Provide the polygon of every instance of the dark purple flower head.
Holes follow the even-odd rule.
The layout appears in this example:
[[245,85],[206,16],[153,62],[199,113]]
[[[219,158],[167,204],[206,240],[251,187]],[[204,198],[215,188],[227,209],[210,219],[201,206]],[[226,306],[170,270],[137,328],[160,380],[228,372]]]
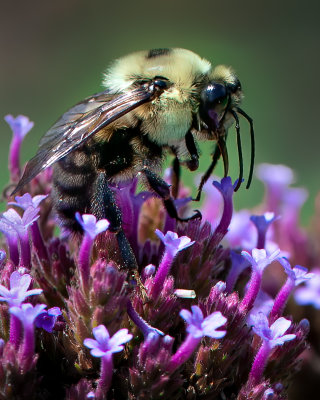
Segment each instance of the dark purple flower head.
[[315,277],[315,273],[308,273],[308,269],[302,266],[298,265],[292,268],[290,264],[286,258],[282,257],[281,256],[278,260],[282,266],[283,266],[285,271],[289,278],[293,281],[295,286],[297,286]]
[[34,295],[38,295],[42,293],[42,289],[36,289],[28,290],[32,279],[29,274],[25,274],[21,275],[18,271],[14,271],[10,277],[10,290],[0,284],[0,301],[4,301],[8,303],[10,307],[13,306],[20,306],[23,301],[29,296]]
[[228,198],[232,196],[235,188],[237,184],[237,180],[233,185],[232,182],[231,177],[228,176],[221,179],[221,182],[215,181],[212,182],[213,186],[217,188],[224,198]]
[[58,316],[62,315],[62,313],[59,307],[54,307],[47,310],[49,311],[46,311],[46,310],[42,313],[36,318],[35,323],[36,327],[41,328],[51,333],[55,325]]
[[13,205],[20,208],[24,210],[26,210],[30,207],[37,209],[42,201],[48,197],[48,195],[37,195],[33,197],[28,193],[23,194],[25,195],[15,197],[15,202],[9,202],[8,205]]
[[256,315],[252,317],[254,323],[253,330],[256,334],[262,338],[264,342],[268,343],[271,348],[276,346],[283,345],[287,341],[295,339],[296,335],[294,334],[290,334],[284,335],[291,325],[292,322],[282,317],[277,319],[269,328],[269,322],[267,316],[260,312]]
[[131,340],[133,336],[129,334],[127,329],[121,329],[112,336],[111,339],[107,329],[104,325],[100,325],[93,329],[93,334],[96,340],[90,338],[84,339],[84,345],[92,350],[90,352],[93,357],[103,357],[110,354],[122,351],[124,347],[123,344],[124,344]]
[[179,314],[186,321],[187,325],[187,332],[195,338],[200,338],[206,336],[217,339],[221,338],[226,335],[226,331],[218,331],[217,329],[224,325],[228,321],[218,310],[205,318],[201,310],[198,306],[191,306],[192,313],[185,309],[181,310]]
[[47,306],[44,304],[37,304],[34,306],[29,303],[25,303],[20,306],[21,307],[14,306],[9,309],[10,313],[14,315],[21,321],[24,326],[29,326],[33,325],[37,317],[44,312],[44,311]]
[[9,125],[13,133],[13,135],[23,139],[28,132],[33,128],[34,124],[32,121],[30,121],[28,117],[21,115],[20,115],[15,118],[11,115],[7,115],[4,119]]
[[97,235],[103,232],[108,229],[109,225],[109,223],[106,219],[102,219],[98,221],[97,220],[95,216],[90,214],[83,214],[82,216],[77,212],[75,216],[77,220],[83,229],[85,233],[86,234],[93,240]]
[[156,229],[155,233],[160,239],[166,247],[166,251],[170,253],[173,257],[174,256],[179,252],[184,249],[194,244],[195,242],[190,239],[189,237],[185,236],[178,237],[178,234],[174,232],[169,231],[164,235],[160,230]]

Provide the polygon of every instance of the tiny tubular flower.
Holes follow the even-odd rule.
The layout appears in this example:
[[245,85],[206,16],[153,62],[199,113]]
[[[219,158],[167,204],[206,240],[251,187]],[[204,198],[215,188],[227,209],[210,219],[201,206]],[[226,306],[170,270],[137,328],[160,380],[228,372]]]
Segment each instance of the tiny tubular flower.
[[192,306],[191,308],[192,312],[185,309],[180,311],[180,316],[187,322],[187,326],[186,330],[188,333],[187,337],[177,350],[175,354],[172,356],[167,369],[171,373],[178,368],[189,359],[196,349],[201,341],[202,337],[207,336],[216,339],[220,339],[225,336],[226,332],[225,330],[216,330],[227,322],[227,319],[218,310],[205,318],[201,310],[198,306]]
[[133,335],[129,334],[127,329],[121,329],[112,336],[111,339],[107,329],[104,325],[100,325],[93,329],[93,334],[95,339],[88,338],[84,340],[84,345],[89,348],[92,356],[101,358],[101,365],[100,376],[95,395],[96,393],[97,398],[102,398],[108,391],[111,385],[113,370],[113,365],[112,354],[122,351],[124,347],[123,345],[132,339]]
[[36,327],[41,328],[45,330],[50,333],[52,332],[56,322],[58,316],[62,315],[62,313],[59,307],[53,307],[47,310],[46,312],[46,310],[42,313],[36,318],[35,323]]
[[28,297],[34,295],[39,295],[44,291],[41,289],[34,289],[28,290],[32,279],[29,274],[25,274],[21,275],[18,271],[14,271],[10,277],[10,289],[8,289],[4,286],[0,284],[0,301],[6,301],[10,307],[15,306],[20,306],[23,301]]
[[305,286],[301,287],[296,290],[294,294],[294,298],[297,304],[302,305],[312,305],[315,309],[320,309],[320,269],[318,268],[313,269],[314,276],[312,279],[308,279],[305,283]]
[[25,210],[30,207],[37,209],[42,201],[48,197],[48,195],[37,195],[33,197],[28,193],[26,193],[21,196],[16,196],[15,198],[15,202],[9,202],[8,205],[13,205],[22,209]]
[[30,121],[28,117],[21,115],[20,115],[15,118],[11,115],[10,114],[5,116],[5,120],[9,125],[13,133],[13,135],[18,137],[21,139],[23,139],[29,131],[33,128],[34,124],[34,122]]
[[174,256],[179,252],[188,247],[194,244],[195,242],[190,239],[189,237],[185,236],[178,237],[178,234],[174,232],[169,231],[164,235],[160,230],[156,229],[155,233],[160,239],[166,247],[166,251],[170,253]]
[[265,249],[258,249],[256,248],[252,250],[252,255],[250,255],[250,253],[246,251],[241,251],[241,255],[246,258],[253,268],[255,270],[259,271],[263,271],[263,269],[274,261],[278,259],[280,252],[279,248],[275,251],[269,256],[267,256],[267,253]]
[[35,320],[40,314],[44,312],[44,310],[47,306],[44,304],[37,304],[34,306],[29,303],[25,303],[20,306],[21,307],[14,306],[10,307],[9,312],[14,315],[21,321],[24,326],[28,326],[32,325],[35,321]]
[[291,325],[292,322],[282,317],[277,319],[276,321],[269,326],[269,322],[267,316],[262,313],[259,313],[252,317],[254,323],[253,330],[256,334],[262,338],[263,342],[255,357],[249,376],[249,380],[254,385],[258,384],[261,381],[265,367],[272,349],[277,346],[283,345],[285,342],[290,341],[296,338],[295,334],[285,334]]
[[180,311],[180,316],[186,321],[187,325],[187,332],[191,334],[195,338],[200,338],[206,336],[217,339],[221,338],[226,335],[226,330],[218,331],[217,329],[224,325],[228,320],[218,311],[204,318],[203,314],[201,310],[198,306],[191,306],[192,313],[188,310],[184,309]]
[[98,221],[97,220],[95,216],[90,214],[83,214],[82,216],[77,212],[75,216],[77,220],[83,229],[85,233],[86,234],[93,240],[97,235],[103,232],[108,229],[109,225],[109,221],[105,219],[102,219]]
[[93,334],[95,339],[88,338],[84,340],[84,345],[89,348],[92,356],[97,357],[103,357],[110,354],[122,351],[125,347],[123,345],[132,339],[133,335],[128,333],[128,329],[121,329],[112,336],[111,339],[107,329],[104,325],[100,325],[93,329]]

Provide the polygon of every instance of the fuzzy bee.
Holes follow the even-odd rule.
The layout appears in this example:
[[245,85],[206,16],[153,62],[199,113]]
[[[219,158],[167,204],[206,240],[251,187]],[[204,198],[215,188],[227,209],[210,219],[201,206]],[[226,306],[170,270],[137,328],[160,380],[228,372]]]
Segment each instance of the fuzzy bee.
[[[218,160],[222,156],[226,175],[228,171],[228,157],[225,143],[229,127],[235,122],[239,157],[239,176],[237,189],[242,181],[243,167],[238,114],[244,116],[250,122],[251,142],[251,161],[247,188],[252,180],[254,157],[254,140],[252,119],[239,106],[243,96],[240,82],[231,68],[221,65],[214,67],[206,60],[188,50],[177,48],[136,52],[115,61],[104,75],[104,91],[87,98],[66,112],[41,139],[37,154],[28,163],[23,175],[14,192],[18,191],[45,168],[53,165],[53,186],[52,197],[55,211],[61,221],[62,226],[72,231],[77,231],[81,229],[75,218],[75,212],[94,214],[98,219],[107,218],[110,222],[110,229],[116,234],[123,261],[128,269],[137,269],[136,261],[130,246],[123,232],[121,213],[110,186],[140,176],[153,192],[162,198],[168,214],[180,221],[201,217],[199,211],[188,218],[179,218],[173,199],[177,191],[180,164],[193,171],[198,168],[197,140],[210,140],[216,142],[211,162],[201,181],[196,200],[200,199],[202,187],[211,174]],[[176,182],[170,193],[170,187],[160,176],[163,159],[167,152],[173,153]]]

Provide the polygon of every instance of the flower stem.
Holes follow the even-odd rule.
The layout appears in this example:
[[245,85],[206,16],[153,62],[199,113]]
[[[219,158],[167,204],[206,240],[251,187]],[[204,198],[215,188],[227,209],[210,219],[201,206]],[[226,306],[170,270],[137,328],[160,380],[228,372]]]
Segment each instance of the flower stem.
[[275,300],[271,311],[269,317],[269,323],[272,324],[278,318],[282,315],[288,299],[295,285],[293,280],[289,278],[287,280],[280,290]]
[[84,293],[88,295],[89,289],[90,266],[90,261],[91,249],[93,244],[93,240],[90,236],[86,234],[83,238],[80,248],[79,252],[78,261],[79,272],[81,285]]
[[174,355],[172,356],[168,366],[167,369],[169,373],[172,373],[190,358],[193,353],[197,347],[201,340],[201,337],[197,338],[190,334],[189,333],[187,337],[185,340],[180,346]]
[[33,244],[35,248],[39,258],[42,262],[42,260],[49,261],[49,258],[47,249],[43,240],[43,238],[39,228],[38,222],[36,220],[31,226],[31,231]]
[[17,348],[20,342],[21,334],[21,323],[20,321],[15,315],[11,314],[10,321],[10,343],[11,343]]
[[20,364],[23,370],[25,371],[29,369],[34,355],[35,348],[34,327],[33,323],[29,324],[25,324],[24,327],[24,336],[23,340],[21,353]]
[[22,141],[20,137],[17,137],[17,135],[13,135],[13,136],[10,147],[9,154],[9,166],[10,176],[11,182],[16,182],[19,180],[20,174],[20,149]]
[[31,263],[31,254],[29,238],[28,232],[26,230],[26,232],[19,235],[20,245],[20,265],[29,269],[30,269]]
[[151,289],[150,294],[153,300],[156,301],[158,298],[162,290],[165,279],[169,273],[174,258],[176,254],[173,253],[168,251],[165,251],[164,255],[161,262],[156,274],[153,280],[153,284]]
[[254,360],[249,376],[249,380],[252,384],[253,386],[259,384],[262,378],[265,367],[271,350],[269,343],[265,342],[263,342]]
[[101,400],[105,399],[108,391],[111,385],[112,378],[113,372],[113,366],[112,353],[108,353],[103,357],[101,358],[101,362],[100,377],[98,382],[97,389],[95,394],[97,400]]
[[251,278],[248,285],[248,289],[239,307],[240,311],[245,313],[249,311],[253,306],[261,286],[261,282],[262,278],[261,272],[256,270],[252,270]]

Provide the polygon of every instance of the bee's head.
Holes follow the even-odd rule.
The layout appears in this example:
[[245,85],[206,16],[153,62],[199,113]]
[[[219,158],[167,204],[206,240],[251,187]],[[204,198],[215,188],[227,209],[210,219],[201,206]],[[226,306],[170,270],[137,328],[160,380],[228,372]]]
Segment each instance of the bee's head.
[[240,82],[232,70],[232,69],[223,65],[219,65],[211,73],[209,82],[204,86],[200,94],[200,101],[199,110],[201,119],[208,127],[211,131],[215,132],[222,124],[224,124],[226,119],[228,110],[240,104],[243,96]]

